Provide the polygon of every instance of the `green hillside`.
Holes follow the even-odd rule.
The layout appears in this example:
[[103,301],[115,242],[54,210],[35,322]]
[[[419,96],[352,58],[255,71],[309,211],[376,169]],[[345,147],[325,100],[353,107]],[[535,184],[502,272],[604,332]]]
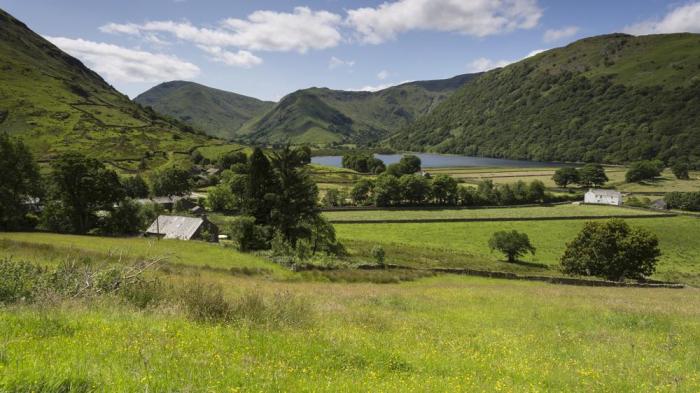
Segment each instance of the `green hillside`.
[[409,150],[422,150],[519,159],[577,161],[598,161],[618,163],[642,159],[657,158],[667,161],[686,158],[700,166],[700,43],[700,34],[682,34],[635,36],[615,34],[580,40],[565,47],[551,50],[501,69],[491,71],[461,89],[428,115],[403,129],[387,141],[393,147]]
[[467,74],[443,80],[412,82],[392,87],[376,92],[344,91],[321,88],[313,88],[296,91],[283,98],[273,109],[264,115],[245,124],[237,134],[243,140],[258,143],[281,143],[285,142],[321,144],[335,142],[345,142],[362,143],[379,140],[395,130],[428,113],[460,87],[474,78],[478,74]]
[[57,153],[68,150],[78,150],[99,158],[140,158],[148,151],[171,151],[186,150],[207,140],[203,135],[197,135],[175,122],[135,104],[108,84],[97,74],[32,31],[24,24],[0,9],[0,132],[7,132],[24,140],[39,158],[46,159]]
[[145,106],[150,106],[158,112],[163,113],[216,137],[229,138],[247,121],[262,114],[274,106],[274,102],[262,101],[254,98],[201,85],[194,82],[176,81],[159,84],[138,96],[133,100]]

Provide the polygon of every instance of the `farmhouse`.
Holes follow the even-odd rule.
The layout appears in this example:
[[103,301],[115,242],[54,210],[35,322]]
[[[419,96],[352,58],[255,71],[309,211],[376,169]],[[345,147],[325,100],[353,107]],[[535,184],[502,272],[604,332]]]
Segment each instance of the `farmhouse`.
[[218,227],[209,221],[206,216],[200,217],[172,216],[164,215],[160,215],[150,226],[146,231],[146,236],[153,236],[162,237],[166,239],[191,240],[198,239],[215,242],[218,241]]
[[604,204],[618,206],[622,206],[622,194],[619,192],[614,190],[600,189],[589,189],[589,191],[585,193],[584,202],[588,204]]

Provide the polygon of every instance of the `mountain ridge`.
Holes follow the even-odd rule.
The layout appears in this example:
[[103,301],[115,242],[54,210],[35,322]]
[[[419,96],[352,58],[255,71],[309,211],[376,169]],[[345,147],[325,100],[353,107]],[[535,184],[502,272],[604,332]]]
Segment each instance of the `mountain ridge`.
[[505,67],[487,72],[473,82],[461,88],[429,114],[406,126],[385,140],[385,144],[398,149],[545,161],[587,161],[622,163],[643,159],[682,160],[700,164],[700,81],[700,34],[675,34],[637,36],[614,34],[585,38],[563,47],[550,50]]
[[139,159],[153,151],[187,150],[189,146],[203,143],[207,138],[172,120],[143,108],[109,85],[101,76],[30,29],[27,25],[0,9],[0,97],[0,131],[22,139],[40,159],[46,159],[65,151],[76,150],[100,158],[122,158]]

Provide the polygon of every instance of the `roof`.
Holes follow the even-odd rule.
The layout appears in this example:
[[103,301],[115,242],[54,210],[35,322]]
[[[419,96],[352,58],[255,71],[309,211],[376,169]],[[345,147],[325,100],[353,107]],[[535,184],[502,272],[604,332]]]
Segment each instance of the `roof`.
[[592,193],[596,195],[603,196],[614,196],[619,197],[623,194],[615,190],[603,189],[589,189],[588,193]]
[[184,197],[178,196],[158,196],[160,197],[144,198],[135,199],[136,202],[143,204],[150,203],[161,204],[165,204],[174,203],[182,199],[184,199]]
[[172,239],[189,240],[193,237],[204,222],[203,218],[196,217],[174,216],[160,215],[151,225],[146,232],[152,234],[164,234],[164,239]]

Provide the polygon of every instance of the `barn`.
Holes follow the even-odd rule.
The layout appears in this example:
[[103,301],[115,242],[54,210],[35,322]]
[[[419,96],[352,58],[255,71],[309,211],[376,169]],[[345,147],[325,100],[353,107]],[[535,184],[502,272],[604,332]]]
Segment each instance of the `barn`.
[[605,189],[589,189],[589,191],[585,193],[584,202],[588,204],[604,204],[608,205],[621,206],[623,202],[622,194],[618,191]]
[[198,217],[176,216],[160,215],[150,226],[146,231],[146,236],[154,236],[161,237],[165,239],[192,240],[196,239],[215,242],[218,241],[218,227],[209,221],[206,216]]

